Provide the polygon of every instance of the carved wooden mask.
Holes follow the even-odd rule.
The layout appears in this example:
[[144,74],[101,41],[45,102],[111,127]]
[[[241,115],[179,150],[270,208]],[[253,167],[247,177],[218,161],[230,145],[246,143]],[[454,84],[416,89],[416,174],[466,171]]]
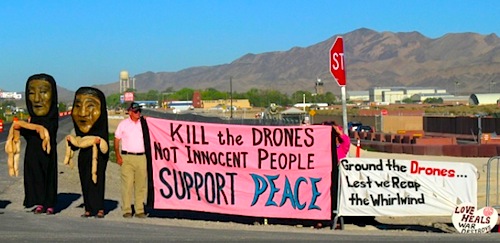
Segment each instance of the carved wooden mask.
[[98,97],[93,95],[84,93],[85,94],[76,94],[75,99],[73,106],[72,117],[76,125],[77,125],[81,132],[88,133],[93,126],[101,115],[101,102]]
[[30,100],[34,114],[38,116],[43,116],[47,115],[50,110],[52,101],[52,89],[51,84],[47,81],[38,79],[34,79],[29,82],[28,87],[28,99]]

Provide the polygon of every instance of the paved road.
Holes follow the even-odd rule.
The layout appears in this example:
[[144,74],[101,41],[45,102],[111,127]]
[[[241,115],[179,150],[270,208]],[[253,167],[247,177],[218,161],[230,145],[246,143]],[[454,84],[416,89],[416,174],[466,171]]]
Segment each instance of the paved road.
[[156,225],[126,222],[119,222],[95,219],[84,219],[59,216],[42,216],[24,212],[12,212],[8,211],[1,214],[0,242],[27,242],[31,241],[42,242],[88,242],[92,241],[105,242],[178,242],[182,241],[253,242],[269,242],[276,241],[299,242],[313,241],[326,242],[348,242],[352,241],[359,242],[498,242],[498,235],[494,234],[482,235],[468,235],[406,232],[362,231],[332,231],[325,233],[312,230],[306,232],[302,230],[293,231],[238,229],[221,229]]
[[239,241],[249,241],[292,240],[301,242],[311,239],[326,241],[333,239],[332,235],[320,234],[283,233],[269,232],[227,230],[209,229],[185,227],[167,226],[135,223],[119,222],[112,222],[104,220],[72,218],[55,216],[53,217],[35,215],[31,213],[22,213],[6,212],[0,216],[2,224],[0,228],[0,241],[5,242],[22,242],[36,239],[37,242],[50,242],[61,241],[72,242],[91,241],[96,240],[100,242],[134,242],[203,241],[226,241],[230,242]]
[[0,132],[0,141],[1,141],[0,143],[4,144],[5,141],[8,134],[9,128],[10,130],[11,123],[5,123],[4,121],[3,126],[3,132]]

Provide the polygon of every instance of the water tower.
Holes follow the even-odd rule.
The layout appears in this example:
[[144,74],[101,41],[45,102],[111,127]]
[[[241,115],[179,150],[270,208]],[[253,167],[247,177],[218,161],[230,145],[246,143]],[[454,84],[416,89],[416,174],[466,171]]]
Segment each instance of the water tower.
[[324,94],[324,90],[323,83],[320,78],[317,78],[317,80],[315,84],[315,88],[316,94],[320,95]]
[[[130,78],[129,75],[128,71],[123,70],[123,71],[120,72],[119,77],[120,89],[120,93],[124,93],[126,91],[131,88],[135,90],[135,78]],[[132,87],[130,84],[131,80],[132,82]]]

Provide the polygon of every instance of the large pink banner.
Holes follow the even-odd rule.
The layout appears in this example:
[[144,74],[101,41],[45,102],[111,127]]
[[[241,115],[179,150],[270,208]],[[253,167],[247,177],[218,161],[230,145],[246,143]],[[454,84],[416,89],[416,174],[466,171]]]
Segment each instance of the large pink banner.
[[331,126],[252,126],[187,122],[152,118],[146,118],[151,140],[152,174],[154,187],[154,208],[200,211],[227,214],[262,217],[309,219],[331,219],[331,198],[330,194],[332,162],[331,141]]

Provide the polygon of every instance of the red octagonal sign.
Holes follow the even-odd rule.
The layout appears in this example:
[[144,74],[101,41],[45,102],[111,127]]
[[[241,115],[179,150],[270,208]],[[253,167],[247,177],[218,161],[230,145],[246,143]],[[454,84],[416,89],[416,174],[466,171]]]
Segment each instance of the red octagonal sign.
[[339,36],[338,36],[330,50],[330,58],[329,56],[330,64],[330,71],[333,76],[336,80],[339,86],[344,86],[346,85],[346,81],[344,65],[344,57],[343,38]]

